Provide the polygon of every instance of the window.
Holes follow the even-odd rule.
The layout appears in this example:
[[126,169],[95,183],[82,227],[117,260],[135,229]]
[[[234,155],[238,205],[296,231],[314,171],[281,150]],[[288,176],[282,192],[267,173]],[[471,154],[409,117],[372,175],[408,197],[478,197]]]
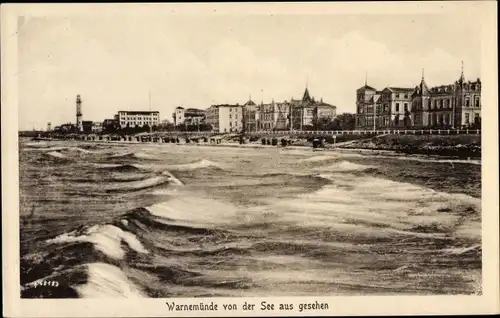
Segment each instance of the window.
[[399,103],[396,103],[395,107],[395,111],[398,112],[399,112]]
[[408,103],[404,103],[404,111],[407,112],[408,110]]
[[469,124],[470,120],[470,117],[468,113],[466,113],[465,116],[465,124]]
[[399,115],[396,115],[394,119],[394,121],[395,125],[399,125]]
[[477,123],[475,124],[479,123],[480,118],[478,113],[475,113],[474,118],[474,123]]
[[444,106],[444,101],[442,98],[440,101],[440,108],[443,108]]
[[408,96],[408,93],[405,93],[404,98],[408,98],[409,94]]
[[400,98],[400,94],[398,92],[396,95],[396,98]]
[[468,107],[470,106],[470,99],[467,97],[465,100],[465,106]]
[[384,104],[384,112],[388,112],[389,111],[388,104]]
[[479,97],[476,97],[475,100],[475,105],[476,107],[480,107],[480,101]]
[[447,108],[448,106],[448,100],[446,100],[448,99],[444,100],[444,107]]

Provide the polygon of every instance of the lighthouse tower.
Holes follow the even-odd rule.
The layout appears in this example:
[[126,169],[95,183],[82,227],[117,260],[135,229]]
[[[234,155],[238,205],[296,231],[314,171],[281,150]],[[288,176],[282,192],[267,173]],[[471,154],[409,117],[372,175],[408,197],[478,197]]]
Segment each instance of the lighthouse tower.
[[82,118],[81,102],[81,98],[80,95],[77,95],[76,102],[76,126],[77,132],[81,132],[83,131]]

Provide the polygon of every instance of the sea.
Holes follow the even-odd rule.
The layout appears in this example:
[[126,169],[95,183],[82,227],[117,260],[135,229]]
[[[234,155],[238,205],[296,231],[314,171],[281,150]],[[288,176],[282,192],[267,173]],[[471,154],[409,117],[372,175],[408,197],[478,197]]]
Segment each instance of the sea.
[[309,148],[264,147],[260,148],[158,143],[116,143],[69,141],[37,142],[21,138],[19,142],[20,214],[20,266],[21,298],[243,297],[264,296],[409,295],[481,294],[481,160],[405,155],[390,152],[345,150],[314,151]]

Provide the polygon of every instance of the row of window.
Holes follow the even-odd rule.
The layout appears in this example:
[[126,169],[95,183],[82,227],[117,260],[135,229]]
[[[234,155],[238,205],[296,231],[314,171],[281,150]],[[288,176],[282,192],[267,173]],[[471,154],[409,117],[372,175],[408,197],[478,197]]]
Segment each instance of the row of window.
[[[469,113],[465,113],[465,118],[464,116],[465,124],[470,124],[470,115]],[[478,123],[480,119],[480,117],[478,113],[475,113],[474,116],[474,123]]]
[[145,116],[149,117],[153,116],[151,117],[158,117],[158,113],[147,114],[135,115],[130,115],[125,112],[123,112],[119,113],[120,116],[129,117]]
[[[409,97],[408,93],[405,93],[404,96],[404,98],[409,98]],[[396,98],[400,98],[400,93],[396,93],[395,96],[396,94]]]
[[128,123],[130,125],[143,125],[147,124],[149,125],[153,124],[157,124],[157,122],[145,121],[144,122],[140,121],[121,121],[121,125],[126,125]]
[[[404,103],[403,107],[404,107],[403,109],[405,112],[408,111],[408,103]],[[399,112],[400,106],[399,108],[400,104],[398,103],[396,103],[395,106],[395,111],[398,112]]]

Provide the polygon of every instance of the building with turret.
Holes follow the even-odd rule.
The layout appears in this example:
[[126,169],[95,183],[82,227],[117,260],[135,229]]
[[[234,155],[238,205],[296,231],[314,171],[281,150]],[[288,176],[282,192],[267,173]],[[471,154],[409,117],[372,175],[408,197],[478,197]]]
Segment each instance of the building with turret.
[[336,106],[323,102],[322,97],[319,102],[313,97],[311,96],[307,86],[306,87],[302,99],[298,100],[291,99],[291,121],[294,129],[300,129],[300,130],[313,128],[319,120],[325,120],[332,121],[336,116]]
[[481,120],[481,82],[479,78],[475,81],[465,81],[463,66],[460,78],[452,84],[436,86],[429,88],[424,77],[423,69],[420,83],[413,88],[406,88],[386,87],[381,92],[366,84],[356,91],[356,129],[374,130],[379,129],[401,129],[424,128],[447,129],[478,126]]

